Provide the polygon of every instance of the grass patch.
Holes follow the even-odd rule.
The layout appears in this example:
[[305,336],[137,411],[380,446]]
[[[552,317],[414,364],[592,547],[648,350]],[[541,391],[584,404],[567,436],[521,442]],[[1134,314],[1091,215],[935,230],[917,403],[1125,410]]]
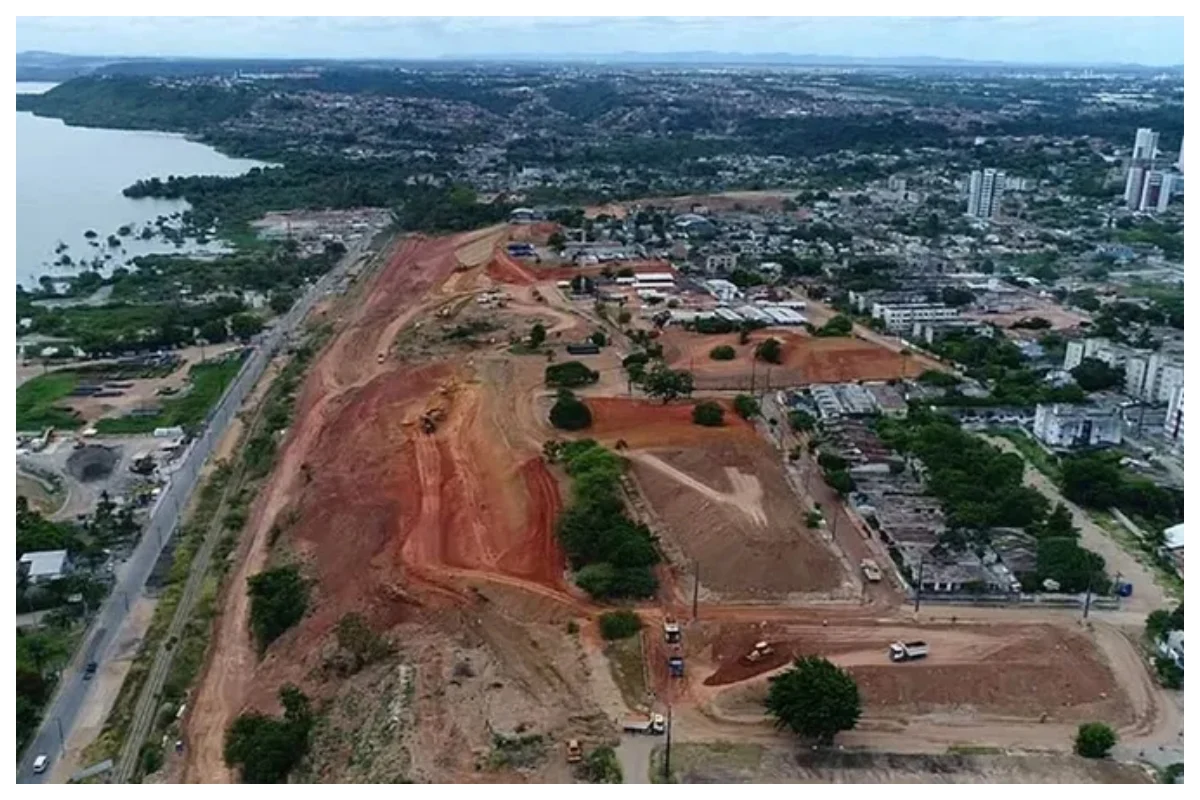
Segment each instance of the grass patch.
[[54,405],[71,394],[79,382],[80,376],[73,372],[52,372],[30,379],[16,388],[16,429],[26,431],[41,430],[47,427],[66,428],[77,428],[83,422],[75,411]]
[[1046,451],[1023,431],[1018,429],[1006,428],[990,432],[1011,442],[1024,459],[1049,478],[1057,485],[1061,484],[1062,475],[1060,466],[1056,457]]
[[611,674],[627,705],[632,708],[639,708],[645,704],[648,692],[645,679],[644,655],[640,635],[611,642],[604,649],[604,654],[608,660]]
[[200,424],[241,368],[242,360],[240,356],[215,362],[198,364],[192,367],[189,373],[190,390],[182,396],[164,401],[161,412],[157,415],[137,417],[128,416],[112,419],[100,419],[95,426],[98,432],[104,434],[132,434],[152,432],[156,428],[177,426],[192,427]]
[[507,768],[518,769],[535,767],[545,760],[547,748],[545,738],[540,734],[529,734],[509,736],[497,733],[493,735],[492,747],[487,760],[488,768],[494,770]]

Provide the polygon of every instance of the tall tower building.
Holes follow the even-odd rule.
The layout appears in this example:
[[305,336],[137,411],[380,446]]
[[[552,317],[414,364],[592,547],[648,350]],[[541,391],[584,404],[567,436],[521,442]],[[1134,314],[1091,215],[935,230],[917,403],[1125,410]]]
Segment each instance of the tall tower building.
[[1141,193],[1137,209],[1143,212],[1162,212],[1167,209],[1172,192],[1172,174],[1159,170],[1146,170]]
[[1147,128],[1139,128],[1136,134],[1132,157],[1133,161],[1138,161],[1153,162],[1158,148],[1159,134],[1151,129]]
[[968,215],[980,219],[991,219],[1000,203],[1005,179],[1005,172],[990,168],[982,170],[975,170],[970,175],[968,186]]

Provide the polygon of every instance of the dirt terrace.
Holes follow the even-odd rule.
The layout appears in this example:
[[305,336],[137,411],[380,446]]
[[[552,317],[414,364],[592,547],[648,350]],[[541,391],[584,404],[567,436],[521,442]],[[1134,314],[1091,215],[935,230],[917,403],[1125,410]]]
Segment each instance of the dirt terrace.
[[632,470],[641,491],[657,519],[661,535],[682,552],[688,570],[698,563],[706,599],[796,601],[827,598],[838,589],[857,597],[831,547],[805,525],[805,513],[784,478],[778,457],[762,440],[728,436],[699,446],[629,452]]
[[[925,368],[911,356],[905,356],[874,343],[851,337],[820,338],[783,329],[762,329],[751,335],[749,343],[739,344],[739,334],[701,335],[676,328],[667,330],[660,339],[664,347],[664,354],[673,368],[693,371],[696,389],[737,389],[744,390],[823,383],[913,378]],[[782,363],[770,364],[753,359],[758,342],[774,337],[782,343]],[[713,360],[709,354],[713,348],[722,345],[733,346],[738,355],[730,361]]]

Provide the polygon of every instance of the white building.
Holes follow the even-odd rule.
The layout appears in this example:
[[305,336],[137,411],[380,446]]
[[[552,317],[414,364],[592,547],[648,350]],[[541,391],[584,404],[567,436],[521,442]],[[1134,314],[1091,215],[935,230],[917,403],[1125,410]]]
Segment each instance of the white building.
[[1182,447],[1184,440],[1184,388],[1182,382],[1175,389],[1172,394],[1164,427],[1164,437],[1173,442],[1178,447]]
[[720,279],[712,279],[702,282],[702,286],[715,298],[720,302],[725,303],[730,303],[742,299],[743,295],[740,289],[734,284],[726,280]]
[[1131,396],[1152,403],[1170,403],[1177,388],[1182,387],[1184,367],[1180,361],[1169,355],[1155,353],[1131,353],[1125,363],[1126,371],[1125,391]]
[[1172,173],[1156,170],[1147,170],[1142,184],[1142,188],[1138,205],[1138,210],[1144,212],[1164,212],[1168,208],[1171,197],[1173,177]]
[[1129,354],[1128,350],[1112,343],[1107,338],[1088,338],[1081,340],[1075,340],[1068,342],[1065,355],[1063,369],[1069,371],[1078,366],[1084,358],[1098,359],[1111,367],[1118,367],[1125,363]]
[[1130,166],[1127,176],[1124,197],[1127,209],[1137,210],[1140,206],[1142,196],[1144,192],[1146,174],[1149,170],[1145,166],[1135,165]]
[[31,584],[45,583],[56,580],[64,576],[70,570],[66,550],[56,550],[54,551],[45,551],[27,552],[22,555],[18,563],[18,570],[24,573]]
[[1060,448],[1087,447],[1102,445],[1119,445],[1121,441],[1121,417],[1119,409],[1063,404],[1039,404],[1036,411],[1033,430],[1035,437],[1048,446]]
[[980,219],[991,219],[1000,203],[1005,181],[1005,172],[990,168],[982,170],[975,170],[970,175],[968,187],[968,215]]
[[1139,128],[1136,133],[1132,157],[1133,161],[1141,161],[1150,162],[1156,157],[1159,140],[1159,133],[1147,128]]
[[926,322],[938,322],[958,319],[959,309],[939,303],[909,304],[890,304],[876,303],[872,306],[871,317],[882,319],[888,330],[910,330],[914,324]]

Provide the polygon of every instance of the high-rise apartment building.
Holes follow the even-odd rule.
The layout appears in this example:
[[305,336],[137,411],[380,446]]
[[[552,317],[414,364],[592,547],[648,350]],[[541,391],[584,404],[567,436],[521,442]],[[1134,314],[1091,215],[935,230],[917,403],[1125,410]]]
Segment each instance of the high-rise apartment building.
[[980,219],[989,219],[993,217],[1000,203],[1005,181],[1005,172],[990,168],[982,170],[975,170],[970,175],[968,185],[968,215]]
[[1158,197],[1162,194],[1163,179],[1160,175],[1151,191],[1154,202],[1151,207],[1144,207],[1144,201],[1153,171],[1154,161],[1158,148],[1159,134],[1148,128],[1138,128],[1128,169],[1124,198],[1127,208],[1134,211],[1145,210],[1157,210]]
[[1147,170],[1144,174],[1141,193],[1138,204],[1137,210],[1144,212],[1162,212],[1166,210],[1169,204],[1172,192],[1173,173],[1157,170]]
[[1152,162],[1156,156],[1159,140],[1159,134],[1151,129],[1147,128],[1139,128],[1136,134],[1132,157],[1134,161]]

